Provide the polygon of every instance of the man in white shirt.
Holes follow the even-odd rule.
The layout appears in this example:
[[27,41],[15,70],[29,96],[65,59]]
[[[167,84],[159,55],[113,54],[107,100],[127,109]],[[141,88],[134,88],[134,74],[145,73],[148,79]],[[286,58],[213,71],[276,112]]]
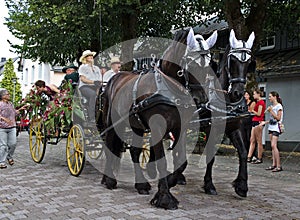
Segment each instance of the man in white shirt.
[[109,71],[105,72],[102,79],[103,83],[104,87],[110,79],[112,77],[120,71],[121,65],[120,59],[117,57],[112,57],[110,62],[111,68]]

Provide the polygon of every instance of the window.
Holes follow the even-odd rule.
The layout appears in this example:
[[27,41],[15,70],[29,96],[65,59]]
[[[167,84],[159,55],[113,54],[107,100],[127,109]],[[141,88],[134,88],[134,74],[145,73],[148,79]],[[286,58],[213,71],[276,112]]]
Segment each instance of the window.
[[262,41],[260,46],[260,50],[264,50],[273,49],[275,46],[275,36],[270,36],[272,37],[267,37],[266,39]]
[[42,73],[42,64],[39,64],[38,69],[38,79],[42,79],[43,74]]
[[35,66],[32,66],[31,73],[31,84],[34,84],[35,80],[35,76],[34,78],[35,74]]
[[28,68],[25,69],[24,83],[26,85],[28,85],[28,76],[29,78],[28,73]]

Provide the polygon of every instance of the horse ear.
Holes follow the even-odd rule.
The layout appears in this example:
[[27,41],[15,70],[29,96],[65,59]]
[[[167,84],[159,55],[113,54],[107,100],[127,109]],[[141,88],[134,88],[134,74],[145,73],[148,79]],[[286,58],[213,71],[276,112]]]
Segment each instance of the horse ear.
[[191,27],[187,37],[187,46],[191,48],[192,49],[196,47],[197,43],[197,41],[194,35],[193,27],[192,29]]
[[215,45],[218,35],[217,30],[215,30],[213,34],[206,40],[207,45],[208,43],[209,48],[211,48]]
[[248,49],[251,49],[252,48],[255,37],[255,36],[254,32],[252,32],[248,39],[246,43],[247,43]]
[[231,48],[236,48],[237,39],[236,39],[234,30],[232,29],[231,28],[229,40]]

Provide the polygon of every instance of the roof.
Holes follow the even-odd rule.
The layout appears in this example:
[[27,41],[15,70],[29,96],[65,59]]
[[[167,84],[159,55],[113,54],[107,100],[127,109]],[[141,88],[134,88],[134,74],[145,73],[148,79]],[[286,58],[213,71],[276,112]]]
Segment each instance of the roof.
[[[6,63],[8,60],[9,59],[6,60],[2,62],[0,62],[0,76],[1,76],[4,70],[4,67]],[[16,58],[11,58],[13,62],[13,63],[20,58],[18,57],[14,57]]]
[[286,77],[293,76],[294,78],[295,74],[296,74],[300,76],[300,52],[299,48],[293,48],[295,49],[284,50],[273,52],[275,51],[266,52],[262,51],[257,53],[256,56],[256,61],[257,63],[256,68],[259,74],[260,73],[264,78],[279,77],[284,76]]

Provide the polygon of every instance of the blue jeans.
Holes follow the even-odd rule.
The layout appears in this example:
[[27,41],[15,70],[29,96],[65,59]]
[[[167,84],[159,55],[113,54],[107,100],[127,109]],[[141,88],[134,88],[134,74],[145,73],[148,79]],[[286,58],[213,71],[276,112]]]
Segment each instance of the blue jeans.
[[0,128],[0,164],[5,164],[6,160],[12,159],[16,146],[17,139],[16,138],[16,128],[14,127],[15,128],[10,128],[6,129]]

